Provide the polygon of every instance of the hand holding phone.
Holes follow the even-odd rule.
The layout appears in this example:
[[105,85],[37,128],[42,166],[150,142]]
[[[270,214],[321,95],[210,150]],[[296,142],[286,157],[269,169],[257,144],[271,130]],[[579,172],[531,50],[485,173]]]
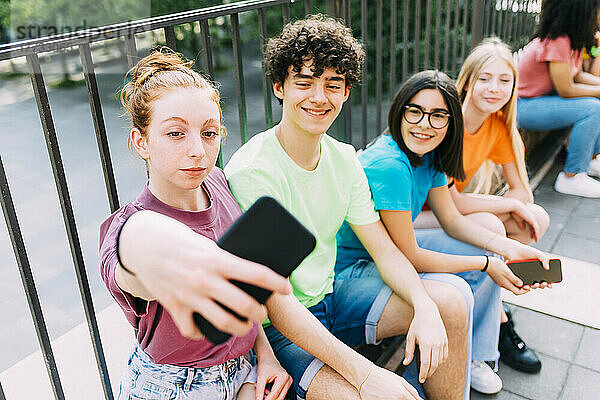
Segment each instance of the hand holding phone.
[[[312,252],[316,245],[316,238],[301,223],[273,198],[265,196],[258,199],[225,233],[217,242],[221,248],[239,257],[267,266],[284,277],[288,277],[299,264]],[[218,330],[199,313],[193,312],[193,318],[195,323],[208,340],[215,344],[220,344],[229,339],[231,335]],[[273,292],[256,286],[237,281],[231,282],[252,296],[263,305]],[[219,303],[219,305],[239,319],[245,321],[246,319],[227,307]]]
[[517,276],[522,280],[524,285],[531,285],[544,282],[549,283],[557,283],[562,281],[562,271],[560,259],[549,259],[549,271],[543,268],[541,261],[535,259],[533,260],[517,260],[508,262],[507,265],[513,272]]

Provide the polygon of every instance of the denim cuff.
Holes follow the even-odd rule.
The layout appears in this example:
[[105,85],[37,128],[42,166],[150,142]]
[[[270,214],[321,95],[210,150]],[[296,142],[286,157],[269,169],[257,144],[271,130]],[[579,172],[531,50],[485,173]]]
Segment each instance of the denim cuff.
[[378,345],[382,340],[377,341],[376,336],[376,330],[378,322],[388,301],[392,294],[392,289],[387,286],[384,286],[379,293],[373,303],[366,318],[365,325],[365,340],[366,344],[373,344]]

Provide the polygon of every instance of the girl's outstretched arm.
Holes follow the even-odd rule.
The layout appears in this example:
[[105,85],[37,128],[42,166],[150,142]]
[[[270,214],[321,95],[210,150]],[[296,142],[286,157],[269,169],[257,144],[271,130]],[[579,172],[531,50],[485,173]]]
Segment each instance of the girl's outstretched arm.
[[418,272],[444,272],[451,273],[482,269],[486,261],[485,257],[480,257],[456,255],[451,255],[420,248],[416,240],[413,226],[411,220],[411,211],[398,211],[380,210],[380,215],[385,226],[395,244],[402,252]]
[[[221,249],[211,240],[194,232],[182,223],[161,214],[150,211],[139,211],[130,217],[121,230],[118,248],[121,263],[115,272],[115,279],[120,288],[137,297],[157,300],[166,308],[183,336],[199,339],[202,335],[192,320],[193,311],[199,312],[219,330],[238,336],[247,333],[254,322],[261,323],[266,317],[266,309],[249,295],[231,283],[232,279],[253,284],[283,294],[291,293],[291,288],[286,279],[264,266],[237,257]],[[218,303],[226,306],[249,319],[244,323],[222,308]]]
[[[547,270],[548,268],[549,259],[546,254],[532,247],[523,244],[487,229],[459,213],[454,204],[446,187],[430,189],[428,201],[431,206],[441,225],[446,233],[456,239],[476,246],[503,256],[508,260],[535,259],[539,259]],[[518,200],[512,200],[521,204]]]

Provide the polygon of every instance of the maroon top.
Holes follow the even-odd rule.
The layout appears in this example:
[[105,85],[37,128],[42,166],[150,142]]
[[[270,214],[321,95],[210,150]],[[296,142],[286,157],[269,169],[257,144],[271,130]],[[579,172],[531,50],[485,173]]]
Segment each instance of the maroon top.
[[115,279],[115,270],[118,262],[117,255],[118,236],[125,221],[136,212],[142,210],[151,210],[175,219],[185,224],[195,232],[216,241],[241,214],[240,208],[229,190],[223,170],[215,167],[201,185],[209,195],[211,205],[208,209],[200,211],[187,211],[174,208],[162,202],[154,196],[146,185],[136,200],[122,207],[110,216],[100,227],[100,245],[101,275],[112,296],[122,309],[129,323],[138,330],[137,339],[141,347],[155,363],[199,368],[216,365],[245,354],[253,347],[257,333],[256,323],[248,334],[242,337],[233,336],[223,344],[216,346],[206,339],[194,340],[183,337],[180,333],[168,312],[156,301],[146,301],[132,296],[119,288]]

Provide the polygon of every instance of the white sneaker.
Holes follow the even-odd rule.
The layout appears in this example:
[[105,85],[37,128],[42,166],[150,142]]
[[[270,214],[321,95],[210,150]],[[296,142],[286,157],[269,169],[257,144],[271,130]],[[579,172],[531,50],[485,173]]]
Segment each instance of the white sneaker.
[[492,369],[488,364],[482,361],[471,361],[471,388],[483,394],[494,394],[499,392],[502,388],[502,380]]
[[593,158],[589,164],[588,175],[598,177],[600,177],[600,155],[599,157]]
[[554,184],[554,189],[558,192],[565,194],[574,195],[592,198],[600,198],[600,182],[590,177],[584,172],[579,173],[572,177],[567,177],[564,172],[560,172]]

